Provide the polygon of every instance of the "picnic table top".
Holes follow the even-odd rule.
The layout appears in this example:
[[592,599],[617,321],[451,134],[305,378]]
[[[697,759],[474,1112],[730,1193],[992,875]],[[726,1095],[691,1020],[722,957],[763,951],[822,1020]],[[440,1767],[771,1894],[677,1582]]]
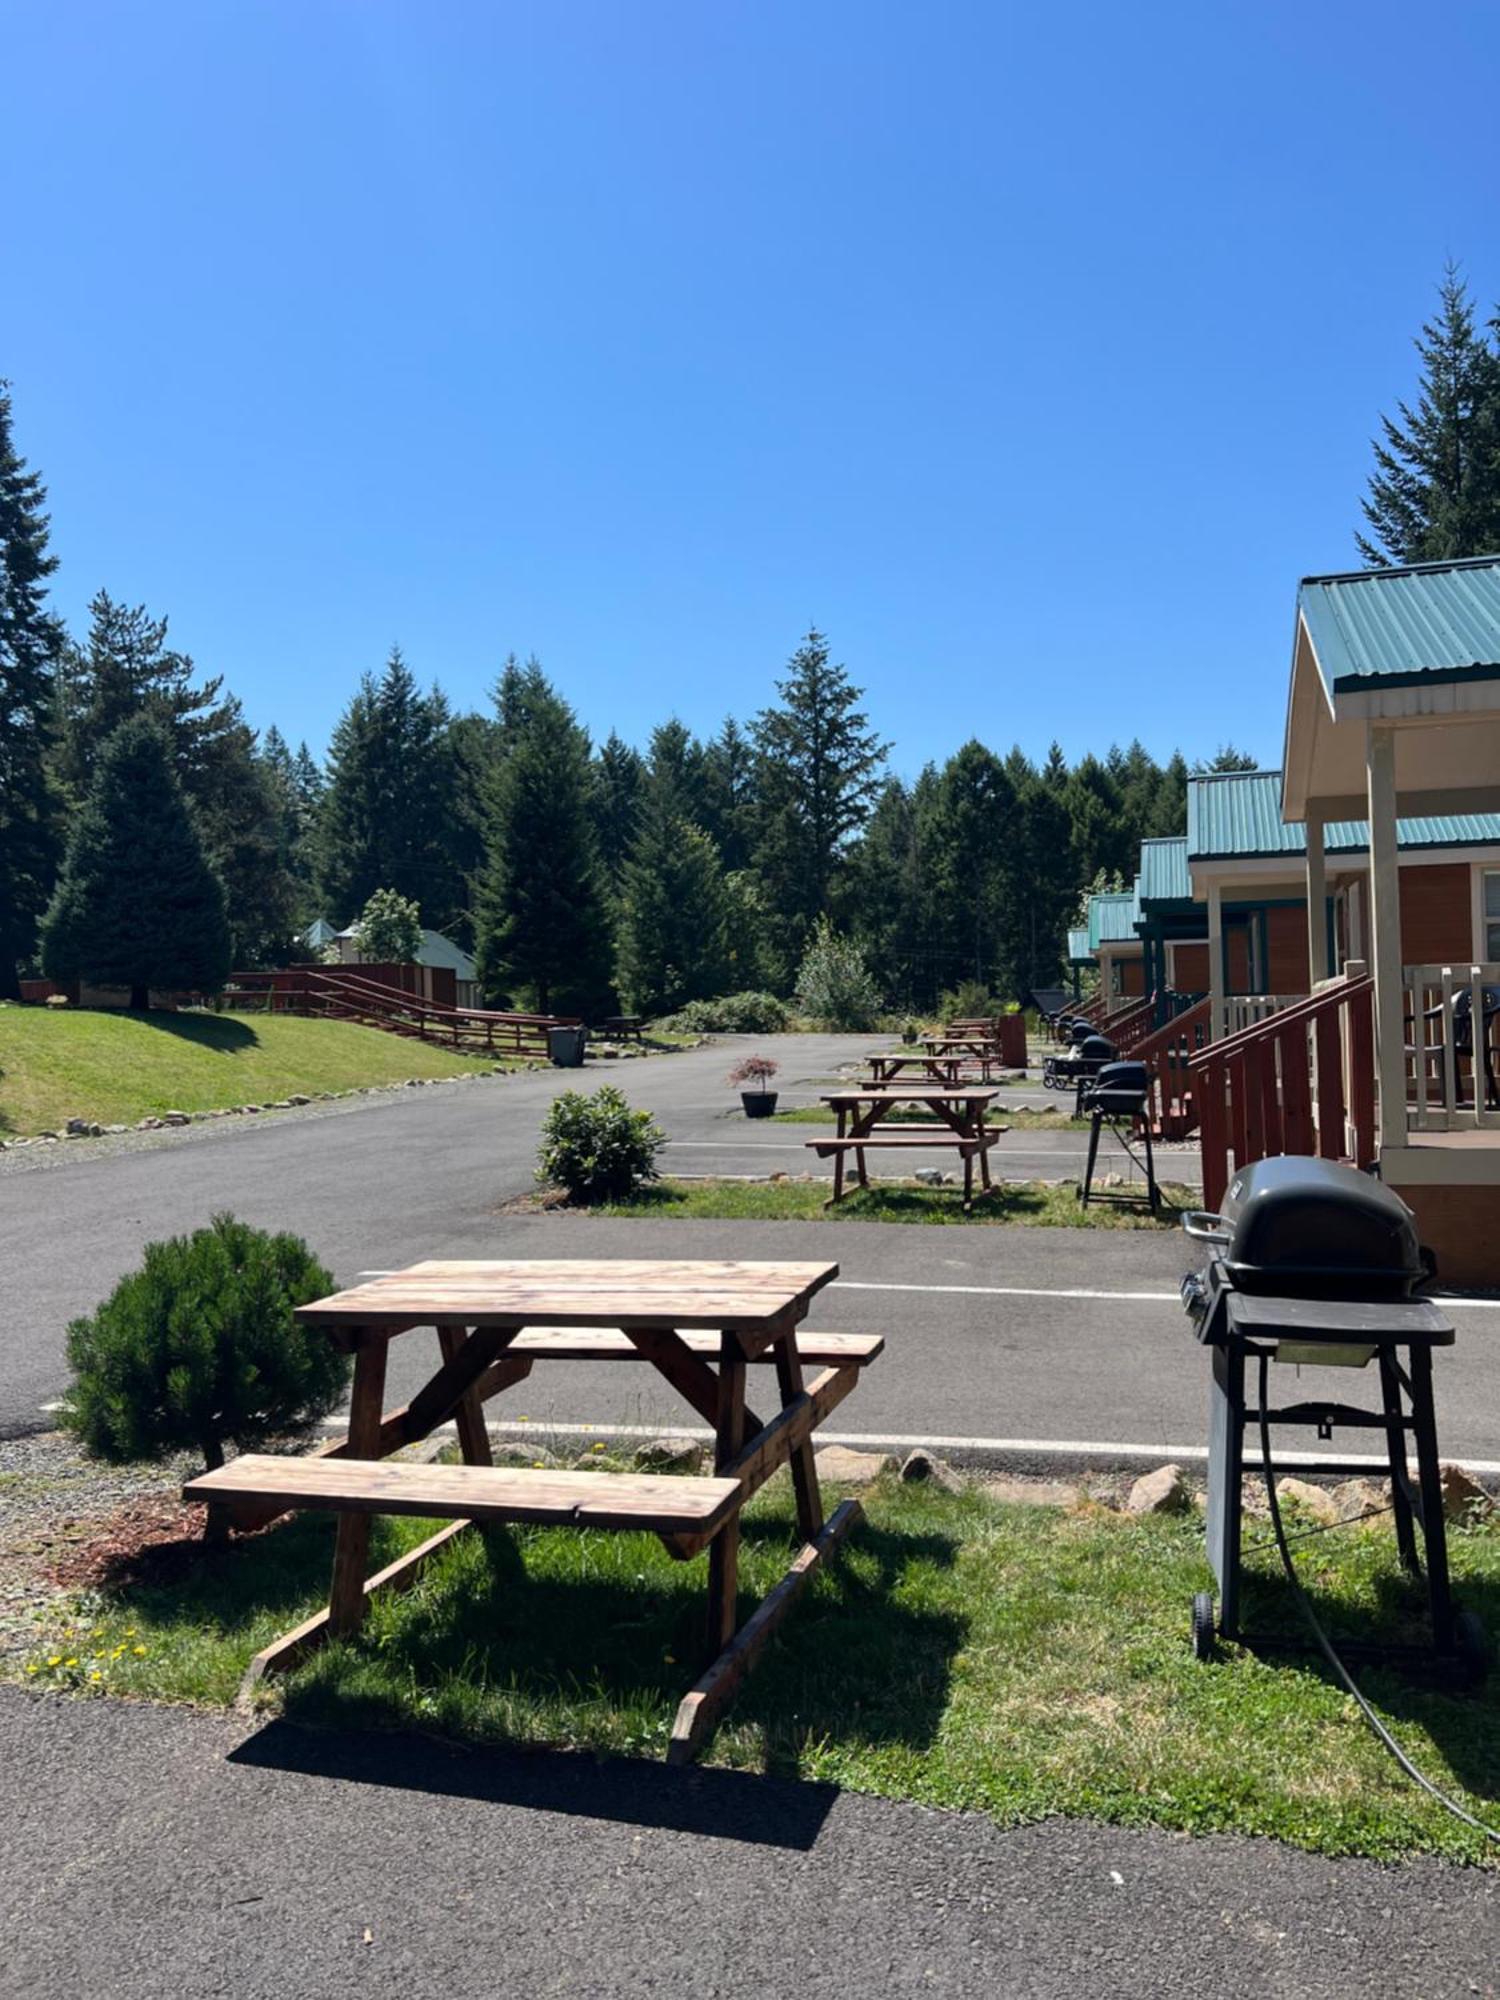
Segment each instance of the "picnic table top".
[[831,1104],[842,1102],[905,1101],[927,1102],[939,1099],[946,1101],[990,1102],[999,1092],[996,1086],[965,1084],[950,1084],[931,1079],[906,1081],[894,1080],[852,1085],[837,1091],[822,1094],[822,1101]]
[[299,1322],[328,1328],[365,1327],[536,1325],[721,1329],[765,1325],[806,1302],[839,1274],[837,1263],[700,1260],[589,1260],[430,1261],[376,1277],[295,1310]]

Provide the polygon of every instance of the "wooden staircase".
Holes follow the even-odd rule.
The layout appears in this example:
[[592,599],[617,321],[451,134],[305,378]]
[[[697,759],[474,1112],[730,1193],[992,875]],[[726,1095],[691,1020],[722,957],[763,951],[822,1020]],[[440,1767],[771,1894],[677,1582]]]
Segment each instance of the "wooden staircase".
[[308,966],[232,974],[225,990],[225,1003],[233,1009],[346,1020],[466,1053],[513,1054],[544,1058],[548,1053],[548,1031],[554,1027],[579,1025],[578,1018],[454,1007],[432,1002],[401,988],[363,978],[353,968]]

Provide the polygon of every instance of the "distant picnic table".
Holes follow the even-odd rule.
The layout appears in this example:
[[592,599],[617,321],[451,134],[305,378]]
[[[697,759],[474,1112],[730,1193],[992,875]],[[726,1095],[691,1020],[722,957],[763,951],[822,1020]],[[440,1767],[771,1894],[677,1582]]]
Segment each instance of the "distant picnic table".
[[898,1080],[908,1070],[919,1072],[929,1078],[950,1085],[959,1084],[966,1059],[962,1054],[941,1055],[940,1054],[903,1052],[873,1054],[867,1058],[870,1073],[868,1082],[879,1083]]
[[[355,1359],[347,1436],[305,1456],[248,1454],[185,1485],[187,1500],[225,1505],[239,1526],[261,1525],[294,1508],[330,1509],[339,1517],[328,1608],[259,1653],[250,1677],[286,1669],[329,1638],[358,1631],[375,1592],[406,1588],[437,1549],[476,1523],[525,1523],[655,1532],[675,1557],[708,1552],[708,1667],[679,1705],[667,1755],[670,1763],[689,1760],[809,1578],[861,1517],[858,1501],[844,1501],[825,1522],[812,1446],[817,1429],[883,1349],[880,1336],[800,1331],[812,1298],[839,1274],[834,1262],[612,1261],[424,1262],[297,1309],[298,1321]],[[645,1363],[656,1369],[714,1431],[714,1473],[706,1477],[495,1467],[483,1414],[483,1402],[524,1380],[541,1361]],[[742,1507],[782,1465],[790,1468],[802,1545],[789,1571],[742,1625],[738,1621],[738,1560]],[[421,1326],[437,1329],[440,1366],[406,1404],[384,1410],[387,1356],[393,1339]],[[373,1577],[366,1574],[372,1514],[445,1518],[449,1524]],[[393,1461],[391,1455],[453,1420],[463,1464]],[[764,1420],[746,1406],[746,1364],[773,1365],[780,1409]],[[804,1385],[803,1363],[821,1367]]]
[[[821,1158],[834,1158],[834,1189],[828,1207],[844,1198],[846,1157],[853,1153],[858,1185],[868,1187],[866,1156],[869,1151],[954,1149],[963,1161],[963,1208],[969,1212],[974,1200],[974,1164],[978,1160],[982,1193],[992,1192],[987,1150],[1006,1128],[987,1126],[985,1114],[997,1093],[994,1087],[915,1081],[850,1086],[822,1097],[836,1111],[837,1131],[833,1138],[811,1138],[804,1142]],[[932,1114],[930,1122],[902,1121],[896,1131],[879,1131],[894,1109],[905,1106],[923,1107]]]

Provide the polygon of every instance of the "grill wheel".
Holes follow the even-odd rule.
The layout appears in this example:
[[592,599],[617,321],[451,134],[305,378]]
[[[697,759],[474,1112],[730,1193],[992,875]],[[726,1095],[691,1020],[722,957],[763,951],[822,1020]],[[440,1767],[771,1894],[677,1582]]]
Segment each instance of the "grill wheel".
[[1211,1592],[1204,1591],[1195,1594],[1192,1604],[1191,1624],[1192,1644],[1195,1657],[1202,1662],[1214,1659],[1216,1650],[1215,1637],[1214,1601]]

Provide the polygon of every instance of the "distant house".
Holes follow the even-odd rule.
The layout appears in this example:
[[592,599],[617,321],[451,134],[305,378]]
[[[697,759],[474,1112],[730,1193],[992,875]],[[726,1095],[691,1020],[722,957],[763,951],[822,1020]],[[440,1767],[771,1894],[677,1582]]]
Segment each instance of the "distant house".
[[[481,1005],[476,965],[473,957],[444,934],[425,928],[421,932],[422,942],[415,963],[422,967],[453,974],[456,1005],[467,1008]],[[331,945],[336,949],[339,963],[353,965],[363,962],[359,947],[357,926],[353,924],[337,931],[325,918],[318,918],[301,933],[301,940],[308,948],[321,954]],[[437,1000],[446,997],[435,991],[427,996]]]

